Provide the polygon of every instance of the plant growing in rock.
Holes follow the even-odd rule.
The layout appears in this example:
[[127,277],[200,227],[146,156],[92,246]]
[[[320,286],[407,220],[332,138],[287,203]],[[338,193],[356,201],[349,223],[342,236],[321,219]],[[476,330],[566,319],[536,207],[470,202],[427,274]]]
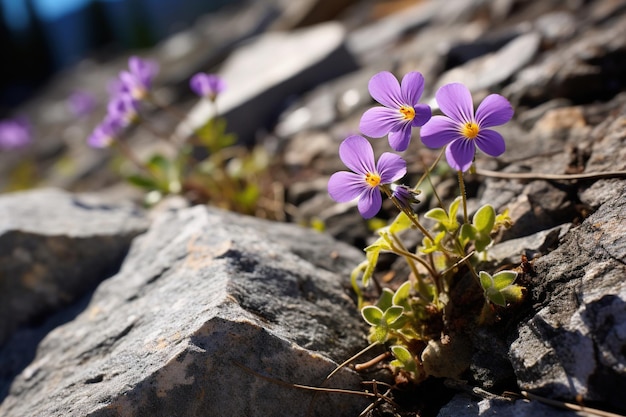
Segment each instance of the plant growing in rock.
[[[160,105],[153,92],[152,84],[159,71],[158,65],[154,62],[134,56],[129,59],[129,70],[123,70],[109,85],[110,97],[106,116],[87,139],[87,143],[94,148],[113,148],[119,151],[123,161],[131,163],[121,166],[121,173],[131,183],[146,190],[146,203],[152,204],[169,194],[181,194],[193,202],[210,203],[229,210],[268,217],[273,217],[272,208],[262,209],[262,196],[272,184],[268,173],[270,158],[261,146],[251,149],[237,145],[235,135],[228,133],[225,119],[219,116],[217,105],[219,95],[227,88],[224,80],[216,74],[199,73],[190,78],[189,86],[194,93],[212,104],[213,112],[204,125],[194,130],[188,138],[181,138],[173,134],[162,134],[151,125],[150,110],[158,109],[167,112],[183,123],[185,117],[168,107]],[[125,133],[137,127],[142,127],[163,140],[161,150],[144,159],[139,157],[126,142]]]
[[[421,218],[415,210],[421,179],[416,187],[393,184],[406,174],[406,163],[400,156],[386,151],[376,164],[371,145],[361,136],[350,136],[341,143],[339,151],[340,158],[352,172],[339,172],[332,175],[328,183],[328,193],[338,203],[358,199],[358,210],[364,218],[373,218],[381,207],[383,194],[393,202],[399,213],[388,225],[377,230],[378,239],[365,248],[366,260],[355,268],[352,274],[352,285],[357,294],[362,317],[370,326],[369,341],[374,344],[386,344],[394,357],[390,365],[401,379],[419,382],[428,377],[431,346],[452,344],[459,325],[455,318],[460,308],[477,313],[474,318],[462,317],[461,324],[474,325],[486,320],[492,310],[520,302],[524,295],[524,288],[516,282],[517,272],[512,270],[493,272],[480,270],[481,262],[493,241],[492,236],[500,229],[511,224],[506,211],[498,215],[490,204],[479,207],[470,219],[466,201],[464,173],[473,168],[476,148],[490,156],[500,156],[506,148],[503,136],[489,128],[506,123],[513,117],[513,109],[505,98],[496,94],[488,95],[475,111],[470,92],[464,85],[456,83],[445,85],[437,91],[435,97],[442,114],[432,116],[430,106],[418,103],[424,87],[423,77],[415,71],[405,75],[401,83],[388,71],[373,76],[369,84],[370,94],[384,107],[374,107],[363,114],[360,125],[361,131],[369,136],[378,137],[388,135],[391,147],[397,151],[407,150],[412,129],[421,126],[421,141],[430,148],[446,147],[434,164],[427,169],[422,179],[428,177],[445,153],[448,165],[457,172],[460,195],[446,206],[441,205],[424,213]],[[381,253],[392,253],[405,260],[411,272],[401,284],[382,286],[377,300],[366,299],[362,290],[370,284]],[[451,291],[456,284],[469,277],[477,293],[482,294],[482,305],[468,307],[463,299]],[[409,230],[421,234],[421,243],[415,248],[408,247],[403,238]]]

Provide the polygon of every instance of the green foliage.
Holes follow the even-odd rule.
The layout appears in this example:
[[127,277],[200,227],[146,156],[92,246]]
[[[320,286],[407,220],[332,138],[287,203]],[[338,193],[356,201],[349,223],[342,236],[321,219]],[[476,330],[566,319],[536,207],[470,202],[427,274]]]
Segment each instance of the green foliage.
[[[424,217],[434,221],[430,232],[419,224],[418,216],[403,207],[399,215],[387,226],[377,229],[378,238],[365,249],[366,260],[353,271],[352,281],[358,296],[363,318],[370,326],[369,342],[389,344],[394,358],[389,365],[398,372],[404,372],[413,382],[418,382],[426,376],[421,364],[417,359],[429,340],[438,335],[445,319],[444,308],[457,302],[448,292],[450,284],[457,276],[461,263],[469,267],[485,295],[486,302],[504,306],[521,301],[524,294],[524,288],[514,283],[517,275],[514,271],[502,271],[492,276],[485,272],[476,273],[473,268],[478,258],[471,256],[475,253],[485,254],[493,240],[492,235],[502,228],[511,225],[507,211],[497,216],[493,207],[487,204],[479,208],[470,221],[461,221],[458,214],[463,200],[459,196],[449,205],[448,210],[440,207],[429,210]],[[381,253],[393,253],[404,258],[412,271],[413,280],[409,279],[402,283],[394,290],[384,286],[376,304],[364,306],[362,287],[366,287],[371,283]],[[401,233],[418,227],[424,235],[421,246],[414,252],[407,250],[402,242]],[[360,275],[361,281],[359,286],[358,279]]]
[[429,211],[423,216],[425,217],[434,220],[439,224],[435,228],[435,230],[442,230],[448,233],[454,233],[458,229],[459,225],[457,218],[457,214],[461,201],[461,197],[458,197],[450,204],[448,212],[441,208],[436,208]]
[[505,307],[509,303],[516,303],[521,302],[524,296],[524,287],[514,284],[518,274],[514,271],[506,270],[497,273],[492,276],[488,272],[481,271],[479,275],[481,285],[484,291],[485,298],[489,301],[500,306]]

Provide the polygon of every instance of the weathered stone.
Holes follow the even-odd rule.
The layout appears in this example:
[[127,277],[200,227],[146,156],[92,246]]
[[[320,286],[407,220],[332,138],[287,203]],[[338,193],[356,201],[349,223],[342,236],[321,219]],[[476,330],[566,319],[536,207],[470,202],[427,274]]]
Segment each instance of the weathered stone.
[[[617,116],[608,118],[594,130],[591,136],[594,139],[591,146],[591,154],[586,165],[586,172],[604,172],[612,170],[626,170],[626,134],[626,118],[623,112],[624,106],[617,112]],[[594,182],[580,193],[580,201],[592,207],[596,207],[601,204],[615,200],[626,192],[626,183],[618,179],[602,179]]]
[[437,82],[437,87],[453,82],[460,82],[465,84],[470,90],[475,92],[494,87],[508,79],[531,61],[537,52],[540,44],[540,35],[531,31],[514,39],[496,52],[470,61],[466,64],[462,66],[456,67],[442,75]]
[[[318,84],[356,69],[357,64],[344,45],[345,29],[339,23],[329,23],[289,33],[269,33],[259,37],[240,48],[230,56],[221,69],[220,74],[225,80],[229,87],[219,98],[220,113],[228,120],[229,129],[236,133],[242,143],[253,143],[255,132],[260,129],[269,127],[279,116],[277,110],[286,107],[289,98],[296,94],[301,94]],[[213,105],[202,100],[190,113],[186,122],[180,126],[181,130],[201,127],[213,114]]]
[[613,201],[605,203],[576,229],[572,229],[559,248],[534,262],[537,275],[532,292],[532,300],[539,305],[533,317],[520,326],[509,351],[521,389],[574,401],[579,395],[586,401],[601,401],[625,412],[626,405],[621,394],[625,390],[626,373],[624,352],[626,345],[625,314],[626,286],[624,282],[626,251],[626,240],[621,226],[626,218],[626,197],[622,195]]
[[575,417],[580,415],[576,411],[566,410],[555,408],[541,403],[537,401],[530,402],[521,400],[515,401],[503,399],[484,399],[478,402],[473,401],[471,397],[465,394],[458,394],[447,405],[442,408],[437,417],[473,417],[480,416],[488,417],[505,415],[509,417]]
[[0,301],[0,347],[18,327],[40,320],[48,314],[72,303],[91,290],[101,281],[117,271],[134,237],[147,229],[148,221],[143,212],[133,205],[110,201],[94,195],[73,195],[57,189],[43,189],[0,196]]
[[[361,252],[315,232],[294,226],[267,222],[197,206],[158,215],[147,233],[136,239],[119,273],[99,286],[85,310],[74,320],[52,331],[41,343],[35,359],[14,382],[9,395],[0,407],[3,416],[128,416],[132,415],[193,416],[219,415],[242,416],[271,416],[300,415],[312,403],[314,395],[310,392],[282,386],[252,372],[290,383],[329,386],[359,390],[360,377],[344,369],[326,384],[323,379],[337,364],[365,346],[365,330],[346,289],[350,269],[364,257]],[[355,415],[366,406],[360,397],[318,394],[313,404],[314,415]]]
[[622,75],[624,71],[623,64],[619,64],[620,60],[615,58],[623,55],[626,48],[626,41],[623,32],[626,22],[626,15],[621,15],[612,20],[610,26],[600,29],[593,27],[584,31],[570,43],[549,54],[545,53],[538,63],[526,67],[517,74],[514,82],[503,89],[503,94],[511,99],[515,105],[522,102],[536,103],[559,97],[568,98],[575,102],[589,102],[604,97],[611,97],[623,87]]
[[562,237],[569,231],[571,224],[567,223],[548,229],[542,230],[533,234],[519,238],[506,240],[491,247],[488,252],[490,259],[503,263],[519,264],[521,255],[525,255],[529,259],[545,255],[557,247]]

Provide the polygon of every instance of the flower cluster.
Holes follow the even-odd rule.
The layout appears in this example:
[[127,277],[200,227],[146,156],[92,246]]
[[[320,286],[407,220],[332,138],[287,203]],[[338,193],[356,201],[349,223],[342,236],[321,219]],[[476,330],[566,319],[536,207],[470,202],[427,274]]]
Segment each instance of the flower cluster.
[[86,141],[92,148],[104,148],[112,145],[126,127],[137,121],[138,115],[139,102],[148,98],[150,93],[152,82],[158,73],[159,67],[155,62],[132,56],[128,62],[129,69],[121,71],[116,79],[111,81],[109,87],[110,98],[107,108],[107,114],[99,125],[94,130]]
[[[389,72],[380,72],[372,77],[368,86],[371,96],[382,105],[368,110],[361,117],[359,128],[367,136],[377,138],[387,135],[391,147],[396,151],[405,151],[409,146],[413,128],[421,127],[421,141],[430,148],[446,147],[445,153],[448,164],[455,170],[462,172],[468,171],[474,160],[476,147],[490,156],[500,156],[505,150],[504,139],[499,133],[489,128],[506,123],[513,117],[512,105],[498,93],[487,96],[474,113],[472,97],[467,87],[459,83],[446,84],[436,92],[435,98],[443,114],[433,116],[430,106],[419,102],[424,90],[424,77],[418,72],[410,72],[404,76],[401,83]],[[357,174],[337,173],[331,177],[328,188],[330,196],[337,202],[344,202],[359,198],[358,209],[365,218],[372,218],[381,208],[381,197],[374,190],[380,187],[384,191],[386,186],[398,179],[395,175],[383,177],[377,174],[374,178],[372,147],[359,141],[361,146],[346,146],[340,153],[341,160]],[[354,136],[344,142],[355,142]]]
[[[423,217],[434,223],[430,230],[423,226],[413,208],[419,191],[408,186],[393,184],[407,174],[407,164],[399,155],[385,151],[376,163],[372,146],[364,136],[353,135],[345,139],[339,147],[340,160],[353,172],[342,171],[334,173],[328,181],[328,193],[336,202],[347,202],[358,199],[357,208],[366,220],[375,216],[382,206],[382,194],[386,195],[401,212],[389,225],[377,230],[379,238],[366,248],[366,260],[353,270],[352,283],[359,300],[362,318],[371,326],[369,340],[374,344],[388,344],[393,358],[389,365],[401,375],[398,380],[419,382],[428,376],[428,347],[437,345],[442,334],[454,327],[447,320],[464,301],[447,292],[454,282],[468,272],[477,284],[473,290],[483,292],[484,301],[479,322],[497,309],[523,300],[525,288],[515,283],[518,273],[514,271],[500,271],[495,274],[475,270],[493,241],[492,234],[511,223],[506,211],[497,216],[494,208],[488,204],[479,208],[470,220],[468,216],[463,175],[474,163],[476,148],[491,156],[499,156],[506,150],[503,136],[490,128],[509,122],[513,115],[512,106],[503,96],[495,94],[488,95],[475,110],[470,92],[464,85],[457,83],[446,84],[437,90],[435,98],[442,114],[433,115],[430,106],[418,103],[424,90],[424,77],[418,72],[407,73],[400,83],[390,72],[381,72],[372,77],[369,83],[370,94],[381,105],[367,110],[359,121],[362,134],[377,138],[387,135],[390,146],[400,152],[408,149],[414,128],[420,128],[421,142],[432,149],[444,147],[447,164],[458,173],[460,195],[448,208],[438,207],[426,212]],[[371,280],[381,252],[392,253],[406,260],[412,275],[403,284],[386,287],[379,282],[380,297],[375,303],[366,305],[357,279],[360,275],[363,288]],[[421,244],[413,251],[402,241],[400,233],[410,228],[419,230],[423,236]],[[463,222],[456,217],[463,202]]]

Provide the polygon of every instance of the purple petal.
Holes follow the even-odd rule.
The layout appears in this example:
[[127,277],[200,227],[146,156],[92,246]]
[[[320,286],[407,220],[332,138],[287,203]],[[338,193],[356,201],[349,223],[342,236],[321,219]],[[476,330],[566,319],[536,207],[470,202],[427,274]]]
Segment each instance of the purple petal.
[[384,71],[373,76],[370,80],[368,86],[369,91],[372,97],[381,104],[388,107],[398,109],[403,104],[403,100],[399,82],[390,72]]
[[390,145],[393,150],[400,152],[405,151],[408,147],[411,137],[411,123],[407,121],[401,125],[400,129],[389,132],[388,136],[388,140]]
[[386,135],[391,131],[398,128],[398,126],[403,120],[402,114],[397,110],[384,107],[374,107],[366,111],[361,118],[359,128],[362,133],[368,136],[376,138],[382,137]]
[[473,103],[471,95],[469,91],[465,85],[458,83],[451,83],[443,86],[438,90],[435,96],[437,102],[442,112],[449,117],[458,122],[468,122],[473,120],[474,111],[473,110]]
[[149,88],[151,84],[152,79],[155,77],[159,70],[158,64],[151,60],[145,60],[136,56],[131,56],[128,61],[130,72],[137,77],[145,88]]
[[348,202],[354,200],[365,191],[370,188],[364,180],[364,176],[350,172],[343,171],[332,174],[328,182],[328,193],[332,199],[338,202]]
[[421,140],[427,147],[434,148],[439,148],[462,137],[459,131],[459,126],[457,122],[445,116],[433,116],[430,120],[421,127],[420,134]]
[[480,131],[478,136],[474,140],[478,148],[485,153],[491,156],[498,156],[502,154],[505,150],[505,142],[501,134],[493,130],[487,129]]
[[472,140],[460,139],[449,144],[445,152],[448,164],[455,170],[464,172],[468,170],[472,164],[475,153],[475,145]]
[[408,104],[414,107],[416,106],[423,93],[424,87],[424,78],[422,74],[416,71],[407,73],[403,78],[401,85],[401,95],[404,100],[405,104]]
[[361,196],[358,202],[358,209],[362,216],[366,219],[372,218],[377,214],[381,207],[382,203],[382,199],[381,194],[377,187],[373,188],[369,188],[366,192],[364,192]]
[[403,177],[406,173],[406,161],[399,156],[393,153],[385,152],[380,157],[377,164],[377,171],[381,178],[381,184],[387,184],[392,183]]
[[501,125],[507,122],[512,118],[514,111],[509,101],[501,95],[495,94],[491,94],[484,99],[478,107],[476,111],[476,120],[480,128],[486,128]]
[[339,150],[339,155],[341,160],[348,168],[357,173],[363,175],[370,173],[375,172],[375,161],[372,147],[366,139],[358,135],[352,135],[345,139],[341,144]]
[[415,116],[412,122],[412,127],[418,127],[422,126],[429,121],[432,115],[432,111],[429,105],[423,104],[418,104],[414,106]]

